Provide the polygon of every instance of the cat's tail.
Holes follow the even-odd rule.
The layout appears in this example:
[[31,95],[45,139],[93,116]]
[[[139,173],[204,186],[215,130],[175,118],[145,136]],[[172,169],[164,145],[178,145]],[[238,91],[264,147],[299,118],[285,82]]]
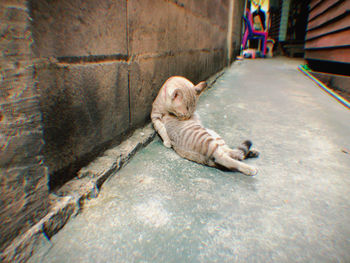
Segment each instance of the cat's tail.
[[250,158],[255,158],[259,156],[259,152],[256,150],[251,148],[252,144],[253,143],[249,140],[245,140],[237,149],[241,151],[243,155],[243,159]]

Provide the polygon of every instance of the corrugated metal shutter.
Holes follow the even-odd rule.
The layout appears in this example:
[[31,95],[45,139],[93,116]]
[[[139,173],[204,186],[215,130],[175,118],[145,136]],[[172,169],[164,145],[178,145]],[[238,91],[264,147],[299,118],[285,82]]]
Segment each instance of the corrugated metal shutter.
[[336,62],[350,63],[350,0],[311,0],[305,46],[305,59],[318,60]]

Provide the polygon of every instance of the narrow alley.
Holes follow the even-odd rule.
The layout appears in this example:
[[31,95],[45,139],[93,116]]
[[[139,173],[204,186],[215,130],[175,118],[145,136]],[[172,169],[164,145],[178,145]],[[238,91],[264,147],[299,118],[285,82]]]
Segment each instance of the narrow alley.
[[238,173],[224,171],[197,164],[181,158],[171,149],[165,148],[158,137],[134,156],[127,166],[116,173],[104,184],[98,197],[87,202],[82,211],[49,241],[44,239],[36,253],[32,256],[29,262],[292,262],[350,262],[350,198],[350,114],[349,110],[322,90],[297,69],[303,60],[278,57],[277,58],[236,61],[200,98],[198,112],[205,126],[218,132],[230,146],[238,145],[242,140],[251,139],[254,147],[262,153],[258,159],[250,159],[245,162],[258,167],[259,171],[255,177],[248,177]]

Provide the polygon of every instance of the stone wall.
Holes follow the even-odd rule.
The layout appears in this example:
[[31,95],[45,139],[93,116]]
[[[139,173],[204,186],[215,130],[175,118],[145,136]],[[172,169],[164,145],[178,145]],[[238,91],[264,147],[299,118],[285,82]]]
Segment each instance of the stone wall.
[[[0,92],[1,172],[1,224],[0,229],[1,247],[6,246],[14,236],[26,230],[46,213],[48,205],[48,193],[74,176],[75,172],[100,153],[103,149],[119,142],[131,131],[149,121],[152,102],[163,82],[172,75],[183,75],[195,83],[204,80],[224,67],[233,59],[239,50],[241,33],[241,20],[244,0],[233,0],[232,42],[227,42],[230,0],[34,0],[1,0],[0,5],[0,48],[0,74],[1,88]],[[228,50],[227,43],[231,43],[231,59],[227,58]]]
[[[46,0],[31,0],[30,4],[34,42],[33,49],[36,59],[36,71],[37,89],[40,95],[40,104],[43,117],[45,146],[44,150],[46,163],[49,167],[51,187],[58,185],[69,179],[85,160],[89,160],[101,150],[117,140],[129,131],[142,125],[149,120],[152,102],[163,82],[172,75],[183,75],[195,83],[207,78],[227,65],[227,32],[229,0],[188,0],[184,1],[148,0],[73,0],[50,1]],[[240,39],[241,17],[244,1],[234,0],[233,40],[233,58],[239,49]]]
[[43,159],[41,155],[41,150],[43,143],[43,136],[38,98],[38,94],[34,88],[33,73],[33,64],[31,48],[32,39],[29,20],[29,13],[24,0],[1,0],[0,5],[0,126],[0,218],[0,251],[11,242],[13,238],[27,230],[47,213],[48,205],[47,169],[43,164]]
[[35,70],[37,83],[36,87],[40,95],[40,107],[43,114],[44,138],[46,143],[44,149],[45,161],[49,168],[51,188],[61,185],[73,176],[76,171],[122,134],[129,130],[128,50],[127,39],[127,1],[119,0],[64,0],[58,1],[34,0],[29,2],[32,18],[32,29],[34,42],[33,49],[36,58],[35,63]]

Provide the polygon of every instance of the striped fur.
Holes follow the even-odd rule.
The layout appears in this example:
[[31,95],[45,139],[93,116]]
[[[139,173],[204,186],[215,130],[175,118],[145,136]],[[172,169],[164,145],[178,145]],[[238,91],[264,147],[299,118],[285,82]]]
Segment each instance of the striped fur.
[[196,115],[187,120],[180,120],[174,116],[168,115],[163,118],[166,130],[172,146],[177,153],[184,158],[203,164],[210,166],[222,166],[230,170],[236,170],[247,175],[254,175],[257,173],[257,169],[241,162],[245,158],[258,156],[258,152],[254,150],[250,150],[252,143],[249,141],[244,141],[238,148],[234,149],[229,148],[224,141],[218,134],[211,130],[204,128]]

